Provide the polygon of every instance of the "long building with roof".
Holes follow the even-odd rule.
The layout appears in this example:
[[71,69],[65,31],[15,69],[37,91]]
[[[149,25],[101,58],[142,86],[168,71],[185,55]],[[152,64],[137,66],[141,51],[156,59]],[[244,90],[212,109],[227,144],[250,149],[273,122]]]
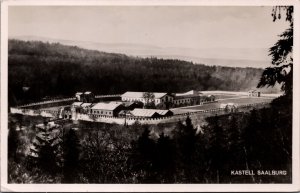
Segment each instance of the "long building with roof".
[[98,115],[116,117],[120,111],[125,109],[125,106],[122,104],[118,102],[114,102],[106,103],[100,102],[95,104],[91,107],[91,111],[90,113],[94,115]]
[[[135,101],[139,101],[145,104],[147,102],[146,100],[145,96],[144,98],[144,93],[146,92],[134,92],[128,91],[121,95],[122,102],[123,101],[128,101],[132,102]],[[153,92],[154,98],[149,100],[148,102],[154,102],[155,106],[156,105],[167,102],[173,102],[173,96],[169,95],[171,94],[165,93]]]
[[[127,112],[126,116],[136,117],[145,118],[155,118],[168,116],[172,116],[173,114],[174,113],[169,110],[165,110],[153,109],[145,109],[135,108],[134,110]],[[124,112],[120,112],[120,115],[123,116],[124,116]]]
[[[210,101],[214,101],[215,100],[214,96],[208,96],[204,95],[200,92],[193,90],[183,93],[175,93],[171,94],[167,93],[159,93],[155,92],[153,93],[154,97],[152,100],[147,102],[154,102],[155,106],[159,106],[167,104],[172,106],[193,105],[198,105],[204,102]],[[139,101],[145,104],[147,99],[144,96],[145,92],[127,92],[121,95],[122,102],[123,101]]]

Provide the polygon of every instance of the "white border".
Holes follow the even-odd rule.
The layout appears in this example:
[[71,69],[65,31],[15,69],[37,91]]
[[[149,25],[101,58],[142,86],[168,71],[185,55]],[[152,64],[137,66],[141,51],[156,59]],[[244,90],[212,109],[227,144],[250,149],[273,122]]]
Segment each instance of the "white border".
[[[57,191],[62,192],[80,191],[81,192],[91,191],[96,192],[120,192],[124,191],[129,192],[153,192],[157,191],[164,192],[199,192],[203,191],[207,192],[218,191],[223,192],[227,191],[234,192],[267,191],[279,192],[292,191],[300,191],[299,164],[299,129],[300,121],[299,107],[300,91],[299,87],[300,77],[298,74],[300,71],[300,60],[299,55],[300,51],[299,42],[300,44],[299,33],[299,16],[300,2],[296,0],[207,0],[150,0],[101,0],[97,1],[93,0],[87,1],[82,0],[78,1],[67,0],[61,1],[24,0],[4,1],[1,4],[1,110],[1,187],[1,191],[5,192],[9,191],[30,192]],[[17,6],[20,5],[54,5],[69,6],[67,5],[80,6],[104,5],[137,6],[165,5],[174,6],[255,6],[290,5],[294,5],[294,73],[293,120],[293,184],[214,184],[174,184],[170,185],[164,184],[136,184],[132,185],[126,184],[54,184],[7,184],[7,123],[8,113],[7,103],[8,99],[7,92],[7,76],[8,24],[8,6]]]

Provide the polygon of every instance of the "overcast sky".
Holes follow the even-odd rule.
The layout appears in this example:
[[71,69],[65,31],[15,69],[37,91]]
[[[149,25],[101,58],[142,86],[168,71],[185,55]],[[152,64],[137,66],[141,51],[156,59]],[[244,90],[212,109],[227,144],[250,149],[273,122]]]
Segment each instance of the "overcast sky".
[[55,6],[50,7],[32,6],[14,7],[9,7],[9,37],[22,36],[38,36],[68,40],[87,41],[105,43],[119,43],[144,44],[165,47],[194,48],[269,48],[279,38],[277,37],[289,24],[283,20],[272,22],[271,11],[273,7],[226,7],[196,6],[192,7],[158,6],[138,7],[128,6],[102,6],[95,7],[85,6],[77,7],[63,6],[59,7]]

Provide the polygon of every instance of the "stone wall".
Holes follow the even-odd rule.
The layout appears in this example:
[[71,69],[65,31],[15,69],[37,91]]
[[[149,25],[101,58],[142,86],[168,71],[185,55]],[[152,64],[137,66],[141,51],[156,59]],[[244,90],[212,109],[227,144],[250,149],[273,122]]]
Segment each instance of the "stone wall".
[[76,98],[75,97],[73,98],[55,99],[53,100],[43,101],[34,103],[26,104],[18,106],[16,107],[18,108],[35,109],[42,108],[46,108],[50,107],[63,105],[70,104],[74,101],[75,101]]
[[38,116],[47,117],[58,118],[59,116],[59,111],[49,110],[43,110],[27,109],[17,108],[11,107],[10,109],[10,113],[15,114],[20,114],[32,116]]
[[[115,117],[111,117],[103,115],[97,115],[77,113],[73,112],[72,115],[72,120],[79,120],[95,122],[100,122],[112,124],[113,123],[122,125],[126,123],[126,124],[131,125],[137,122],[144,124],[153,124],[168,123],[172,123],[180,121],[184,121],[188,115],[192,120],[193,124],[198,125],[207,117],[216,115],[227,114],[224,108],[215,108],[217,109],[204,110],[200,110],[196,112],[185,113],[166,117],[154,118],[125,118]],[[60,116],[61,112],[53,110],[37,110],[33,109],[15,108],[10,108],[10,112],[14,114],[20,114],[32,116],[41,116],[46,117],[61,118]],[[238,106],[237,111],[248,111],[253,108],[261,108],[270,104],[264,102],[262,103],[250,104]]]

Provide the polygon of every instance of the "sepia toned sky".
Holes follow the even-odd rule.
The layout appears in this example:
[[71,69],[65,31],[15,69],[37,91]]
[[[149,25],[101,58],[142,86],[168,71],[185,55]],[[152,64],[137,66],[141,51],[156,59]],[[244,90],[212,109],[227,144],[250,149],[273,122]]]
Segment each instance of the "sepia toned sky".
[[171,6],[101,6],[96,7],[86,6],[43,6],[11,6],[9,9],[9,37],[24,36],[35,36],[68,40],[85,41],[105,43],[143,44],[162,47],[168,47],[201,49],[218,48],[218,50],[233,48],[266,49],[273,45],[282,31],[288,27],[288,23],[283,20],[272,22],[271,11],[273,7],[248,6],[230,7],[220,6],[216,7],[208,6],[181,7]]

